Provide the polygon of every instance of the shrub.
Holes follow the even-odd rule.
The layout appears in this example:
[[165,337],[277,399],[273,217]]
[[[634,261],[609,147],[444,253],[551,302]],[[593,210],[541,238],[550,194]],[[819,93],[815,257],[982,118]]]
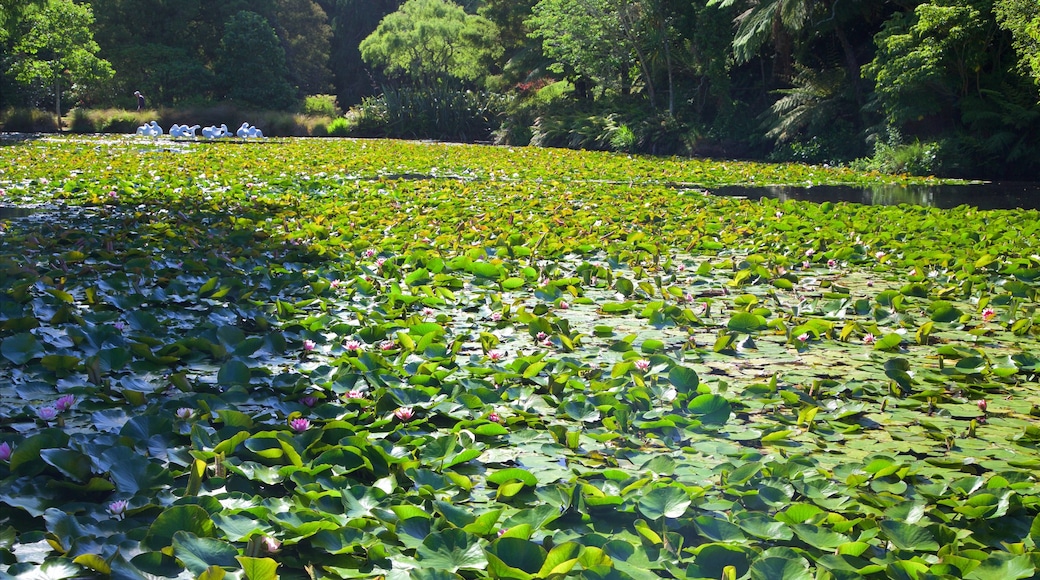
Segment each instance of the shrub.
[[9,109],[0,116],[0,128],[5,131],[12,132],[53,132],[58,130],[57,122],[54,115],[50,112],[29,108],[19,108],[15,109]]
[[355,135],[369,137],[416,138],[468,142],[485,141],[490,138],[503,106],[503,100],[495,94],[441,88],[432,93],[410,89],[388,89],[379,97],[364,100],[347,114],[348,122],[353,124]]
[[95,124],[95,119],[91,116],[87,110],[80,108],[76,108],[71,111],[70,131],[77,133],[94,133],[99,132]]
[[132,111],[115,110],[113,111],[104,111],[99,113],[99,119],[95,124],[99,132],[110,133],[134,133],[140,125],[149,120],[145,114],[138,114]]
[[336,117],[339,113],[335,95],[320,94],[306,97],[303,106],[302,112],[304,115]]
[[337,136],[348,136],[351,132],[350,124],[346,118],[341,117],[335,119],[330,123],[324,126],[328,135]]

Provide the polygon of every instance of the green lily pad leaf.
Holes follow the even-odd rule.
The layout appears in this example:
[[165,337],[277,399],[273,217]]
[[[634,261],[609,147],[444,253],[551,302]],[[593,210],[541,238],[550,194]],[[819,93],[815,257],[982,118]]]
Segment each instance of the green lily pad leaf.
[[171,546],[175,534],[182,531],[192,534],[200,538],[216,538],[216,527],[206,510],[197,505],[178,505],[166,509],[156,518],[149,528],[143,543],[153,550],[159,550]]
[[[492,543],[488,548],[489,564],[489,571],[498,577],[513,578],[531,577],[541,569],[545,561],[547,553],[541,546],[527,539],[508,537],[503,537]],[[516,570],[522,573],[516,575]]]
[[998,553],[988,558],[970,572],[965,578],[973,580],[1014,580],[1024,578],[1030,578],[1035,575],[1036,569],[1031,558],[1028,554],[1017,555]]
[[455,572],[461,569],[480,570],[487,568],[488,561],[477,537],[467,533],[460,529],[452,528],[430,534],[416,550],[417,558],[424,567],[444,570]]
[[523,278],[515,277],[508,277],[501,282],[502,286],[505,290],[516,290],[523,287],[527,283]]
[[815,548],[825,551],[832,551],[841,545],[848,542],[849,538],[843,535],[821,527],[809,524],[794,524],[792,528],[796,536],[804,542]]
[[655,339],[647,339],[642,343],[641,347],[641,351],[645,354],[652,354],[660,351],[664,349],[665,344],[663,341]]
[[530,471],[520,468],[507,468],[493,472],[487,476],[487,481],[492,484],[501,485],[513,481],[519,481],[528,486],[534,487],[538,485],[538,480]]
[[939,545],[931,531],[923,527],[892,520],[886,520],[881,522],[880,526],[888,539],[897,549],[925,552],[939,550]]
[[16,365],[23,365],[34,359],[42,356],[45,351],[43,346],[31,333],[20,333],[5,339],[0,344],[0,353],[11,362]]
[[479,277],[494,279],[500,278],[504,275],[504,271],[502,267],[488,262],[472,262],[467,269],[472,273]]
[[587,423],[597,422],[601,417],[600,411],[593,405],[587,401],[580,402],[571,400],[566,402],[563,406],[564,412],[571,418],[577,421],[581,421]]
[[656,488],[647,493],[640,498],[637,505],[638,510],[646,517],[651,520],[656,520],[662,517],[677,518],[683,515],[692,502],[688,494],[679,488],[669,486]]
[[242,361],[237,359],[233,359],[224,364],[219,370],[217,376],[218,382],[222,385],[248,385],[250,381],[250,377],[251,373],[249,367]]
[[668,380],[676,389],[679,393],[688,393],[696,391],[699,384],[699,375],[692,369],[679,365],[674,365],[669,371],[668,376]]
[[698,416],[702,423],[716,425],[724,425],[730,418],[732,407],[728,400],[718,395],[712,394],[704,394],[696,397],[689,402],[688,411]]
[[751,513],[748,513],[738,518],[736,524],[743,530],[749,534],[762,539],[777,541],[777,540],[784,541],[790,540],[793,536],[793,532],[788,524],[759,514]]
[[216,566],[232,568],[236,566],[236,557],[239,551],[233,545],[225,541],[212,538],[201,538],[186,532],[178,532],[174,534],[172,544],[175,557],[182,562],[189,571],[196,575],[200,575],[211,566]]
[[77,368],[81,360],[79,357],[64,355],[47,355],[42,357],[41,361],[41,365],[48,370],[54,373],[59,377],[63,377],[67,376]]
[[278,575],[277,571],[278,565],[277,561],[271,558],[260,558],[244,556],[237,556],[236,558],[241,566],[246,579],[249,580],[278,580]]
[[741,543],[747,540],[746,536],[742,532],[740,527],[719,518],[704,515],[694,518],[694,524],[699,531],[706,537],[714,541],[730,543]]
[[77,451],[65,449],[43,449],[40,453],[41,458],[47,463],[57,469],[66,476],[77,481],[85,481],[90,478],[92,472],[91,465],[91,459],[87,456]]
[[737,332],[753,332],[765,328],[767,322],[765,318],[759,315],[747,312],[738,312],[731,317],[727,324],[727,329]]
[[896,333],[890,333],[885,335],[874,343],[874,350],[889,351],[897,349],[902,344],[902,336]]
[[792,558],[788,557],[770,556],[761,557],[753,562],[750,568],[750,576],[752,580],[811,580],[815,577],[810,572],[805,559],[796,555]]

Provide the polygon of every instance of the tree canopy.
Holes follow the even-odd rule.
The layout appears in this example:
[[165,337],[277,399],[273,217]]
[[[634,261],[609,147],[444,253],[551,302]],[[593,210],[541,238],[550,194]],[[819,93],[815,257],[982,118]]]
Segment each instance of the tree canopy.
[[29,4],[25,9],[13,47],[11,71],[17,81],[34,91],[39,101],[48,93],[53,94],[57,113],[61,116],[61,94],[63,85],[85,90],[90,84],[109,79],[113,74],[113,69],[107,61],[97,56],[99,48],[93,37],[92,27],[94,20],[90,6],[76,3],[71,0],[48,0],[42,4]]
[[487,74],[486,62],[498,56],[502,52],[497,42],[497,29],[491,21],[478,15],[466,13],[462,7],[449,0],[408,0],[396,11],[383,18],[374,32],[360,43],[360,50],[363,60],[371,66],[381,67],[387,75],[407,78],[429,88],[448,81],[476,81]]

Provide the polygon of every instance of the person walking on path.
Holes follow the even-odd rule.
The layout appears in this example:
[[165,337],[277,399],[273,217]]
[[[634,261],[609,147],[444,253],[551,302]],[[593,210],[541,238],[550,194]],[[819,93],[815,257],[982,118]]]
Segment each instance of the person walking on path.
[[143,110],[145,105],[145,99],[143,95],[139,91],[135,91],[134,94],[137,98],[137,111],[139,112]]

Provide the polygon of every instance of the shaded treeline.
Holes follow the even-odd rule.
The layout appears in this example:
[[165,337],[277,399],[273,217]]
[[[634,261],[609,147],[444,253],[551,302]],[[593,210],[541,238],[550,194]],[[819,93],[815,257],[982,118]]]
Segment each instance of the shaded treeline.
[[[243,108],[301,110],[306,95],[335,94],[353,134],[476,140],[666,154],[700,154],[826,163],[856,163],[862,168],[978,177],[1035,178],[1040,172],[1040,10],[1034,0],[475,0],[457,4],[440,0],[90,0],[98,56],[111,64],[112,76],[67,85],[69,103],[87,107],[135,107],[133,90],[143,91],[150,107],[195,107],[221,103]],[[6,0],[2,105],[53,107],[55,83],[18,82],[11,71],[24,55],[18,51],[19,25],[34,8],[73,0]]]

